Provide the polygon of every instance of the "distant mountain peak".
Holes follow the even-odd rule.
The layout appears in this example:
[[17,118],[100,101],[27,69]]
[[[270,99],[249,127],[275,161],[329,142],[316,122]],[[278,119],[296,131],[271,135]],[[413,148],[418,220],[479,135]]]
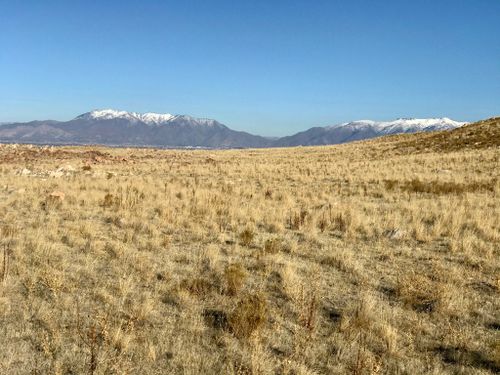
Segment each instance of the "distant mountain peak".
[[109,109],[98,109],[80,115],[70,121],[62,122],[49,120],[7,124],[0,127],[0,142],[25,142],[55,144],[97,144],[172,147],[251,147],[317,145],[337,144],[394,134],[447,130],[452,130],[466,124],[446,117],[421,119],[415,118],[401,118],[389,121],[358,120],[325,127],[314,127],[296,134],[276,139],[256,136],[240,131],[235,131],[213,119],[197,118],[187,115],[175,115],[167,113],[155,113],[151,112],[141,113]]
[[99,109],[84,113],[69,121],[64,122],[50,121],[35,121],[28,123],[11,123],[0,127],[0,141],[57,144],[95,144],[145,146],[170,147],[204,147],[217,148],[240,147],[264,147],[269,145],[273,142],[266,138],[239,131],[235,131],[213,119],[199,118],[186,115],[174,115],[166,113],[155,113],[151,112],[143,113],[131,112],[112,109]]
[[144,113],[130,112],[118,110],[110,109],[99,109],[88,112],[76,117],[75,120],[105,120],[122,119],[134,122],[142,122],[151,125],[158,125],[166,123],[175,118],[177,116],[167,113],[156,113],[150,112]]
[[279,146],[318,145],[335,144],[348,142],[372,138],[387,135],[403,133],[413,133],[423,131],[428,131],[451,130],[462,126],[468,123],[451,120],[446,117],[441,118],[429,118],[425,119],[411,118],[401,118],[391,121],[358,120],[324,127],[315,127],[288,137],[283,137],[275,142]]
[[99,109],[79,115],[74,120],[86,120],[90,121],[109,120],[121,119],[133,122],[142,122],[151,125],[162,125],[172,123],[177,123],[175,124],[183,123],[193,125],[213,126],[219,124],[216,120],[205,118],[198,118],[187,115],[174,115],[167,113],[158,113],[150,112],[144,113],[132,112],[110,109]]
[[355,128],[366,127],[370,127],[378,131],[382,131],[397,128],[402,132],[423,130],[428,128],[435,130],[446,130],[456,128],[468,124],[465,122],[461,122],[452,120],[446,117],[440,118],[401,118],[391,121],[358,120],[324,127],[327,129],[332,129],[342,127]]

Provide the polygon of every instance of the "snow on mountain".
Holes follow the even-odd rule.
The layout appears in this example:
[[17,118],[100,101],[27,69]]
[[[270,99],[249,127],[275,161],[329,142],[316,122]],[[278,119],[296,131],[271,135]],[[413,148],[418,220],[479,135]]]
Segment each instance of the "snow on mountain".
[[95,110],[76,117],[75,120],[86,120],[90,121],[109,120],[113,120],[117,119],[126,120],[132,122],[141,122],[150,125],[164,125],[169,124],[197,126],[214,126],[218,124],[216,120],[204,118],[197,118],[187,115],[174,115],[166,113],[163,114],[150,112],[146,113],[142,113],[122,111],[110,109],[105,109],[101,110]]
[[379,127],[381,123],[379,122],[374,121],[370,120],[357,120],[355,121],[354,121],[338,124],[327,126],[323,128],[327,130],[342,128],[360,129],[371,128],[377,128]]
[[214,119],[201,118],[197,118],[187,115],[176,115],[175,117],[174,115],[170,121],[178,123],[179,122],[185,122],[190,124],[191,125],[208,126],[212,126],[217,124],[217,121],[213,120]]
[[466,122],[458,122],[445,117],[446,118],[414,119],[416,118],[408,119],[398,119],[394,121],[380,123],[381,127],[381,132],[384,134],[390,134],[402,132],[432,131],[435,130],[449,130],[457,128],[467,124]]
[[240,131],[233,130],[215,120],[203,118],[195,118],[191,116],[153,113],[141,113],[104,109],[85,113],[69,121],[62,122],[52,121],[35,121],[27,123],[15,123],[4,125],[0,128],[0,141],[57,144],[91,144],[169,147],[201,147],[218,148],[263,147],[271,145],[272,141],[265,138]]
[[133,122],[142,122],[151,125],[162,125],[177,119],[188,118],[194,121],[195,120],[200,123],[208,121],[213,121],[215,120],[195,119],[188,116],[182,116],[165,113],[164,114],[148,112],[149,113],[142,113],[122,111],[110,109],[104,109],[102,110],[95,110],[81,115],[75,118],[77,119],[92,120],[104,120],[121,119]]
[[402,118],[392,121],[384,121],[360,120],[323,127],[314,127],[302,132],[287,137],[283,137],[275,142],[276,146],[322,145],[343,143],[373,138],[381,136],[402,133],[411,133],[423,131],[452,130],[466,124],[465,122],[459,122],[446,118],[431,118],[427,119]]
[[459,122],[445,117],[443,118],[430,118],[426,119],[408,118],[401,118],[391,121],[385,121],[359,120],[325,127],[325,129],[335,129],[342,128],[359,129],[357,130],[370,128],[382,134],[389,134],[411,132],[437,130],[447,130],[456,128],[468,124],[465,122]]
[[142,113],[122,111],[111,109],[102,109],[85,113],[70,121],[62,122],[52,120],[5,124],[0,127],[0,141],[58,144],[63,143],[125,145],[145,145],[167,147],[273,147],[293,146],[324,145],[344,143],[400,133],[411,133],[423,131],[450,130],[467,124],[446,118],[412,119],[404,118],[388,121],[359,120],[326,127],[315,127],[292,135],[274,139],[257,136],[240,131],[234,131],[213,119],[197,118],[186,115],[178,115],[154,113]]
[[143,114],[135,114],[144,122],[150,124],[161,124],[169,121],[173,119],[175,116],[167,113],[163,114],[153,113],[145,113]]

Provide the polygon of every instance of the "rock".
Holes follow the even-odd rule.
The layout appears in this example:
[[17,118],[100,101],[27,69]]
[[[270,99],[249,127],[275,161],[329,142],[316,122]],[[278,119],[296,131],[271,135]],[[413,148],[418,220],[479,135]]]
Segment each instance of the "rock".
[[76,173],[76,169],[72,166],[71,165],[68,165],[60,167],[59,168],[53,171],[50,171],[48,175],[53,178],[59,178],[65,176],[70,176]]
[[60,167],[55,171],[60,172],[61,172],[65,175],[71,175],[75,173],[76,171],[76,170],[73,166],[69,165],[64,166]]
[[64,172],[59,170],[55,170],[57,171],[52,171],[49,173],[49,177],[55,178],[59,178],[63,176],[64,174]]
[[18,174],[24,176],[28,176],[32,174],[32,171],[26,168],[21,169],[23,170],[18,171],[17,175]]

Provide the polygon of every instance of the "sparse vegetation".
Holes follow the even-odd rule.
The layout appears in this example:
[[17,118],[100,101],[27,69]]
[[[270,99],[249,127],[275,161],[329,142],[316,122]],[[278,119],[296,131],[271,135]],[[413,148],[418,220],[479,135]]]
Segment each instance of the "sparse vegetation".
[[228,294],[234,296],[238,294],[242,287],[244,283],[246,276],[246,272],[241,264],[237,263],[238,264],[234,264],[227,266],[224,273],[226,284],[226,289]]
[[247,247],[251,245],[255,235],[254,231],[252,229],[246,228],[240,233],[239,238],[242,245]]
[[[499,149],[490,140],[473,147],[453,132],[450,148],[438,133],[400,136],[331,147],[257,150],[191,151],[0,145],[0,374],[103,374],[107,373],[258,374],[422,374],[491,374],[500,372],[499,319],[500,303],[500,188]],[[488,131],[500,139],[498,120],[493,120]],[[465,128],[469,140],[477,138],[471,125]]]
[[244,295],[238,302],[235,308],[231,313],[229,317],[229,326],[237,338],[248,338],[256,331],[263,326],[267,318],[267,303],[265,297],[259,293]]

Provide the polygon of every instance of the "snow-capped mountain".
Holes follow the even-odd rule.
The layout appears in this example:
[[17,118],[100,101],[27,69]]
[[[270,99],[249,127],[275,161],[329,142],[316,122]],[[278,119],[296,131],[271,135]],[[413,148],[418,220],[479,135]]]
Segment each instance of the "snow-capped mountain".
[[404,133],[413,133],[423,131],[428,131],[451,130],[462,126],[466,124],[465,122],[460,122],[445,118],[430,118],[426,119],[406,118],[402,118],[392,121],[359,120],[340,124],[323,127],[314,127],[291,136],[281,138],[276,143],[277,146],[322,145],[344,143],[352,141],[374,138],[379,136]]
[[267,138],[233,130],[213,119],[197,118],[185,115],[131,112],[109,109],[91,111],[78,116],[72,120],[64,122],[50,120],[8,124],[0,126],[0,142],[42,143],[49,144],[92,144],[173,147],[211,147],[216,148],[271,147],[336,144],[393,134],[454,129],[466,124],[447,118],[413,119],[402,118],[392,121],[383,121],[361,120],[324,127],[315,127],[291,136],[280,138]]
[[126,120],[132,122],[142,122],[149,125],[163,125],[178,122],[188,123],[192,125],[196,125],[211,126],[216,125],[216,121],[212,119],[198,118],[186,115],[174,115],[167,113],[155,113],[151,112],[143,113],[131,112],[108,109],[101,110],[96,110],[82,114],[76,117],[75,120],[86,120],[90,121],[109,120]]
[[92,120],[100,120],[123,119],[138,122],[143,122],[152,125],[161,124],[167,122],[176,116],[170,114],[146,113],[141,114],[141,113],[122,111],[110,109],[104,109],[102,110],[96,110],[88,112],[76,117],[75,120],[79,119]]
[[445,117],[443,118],[430,118],[426,119],[408,118],[402,118],[392,121],[380,122],[369,120],[361,120],[324,127],[327,129],[332,129],[342,127],[359,128],[357,129],[368,128],[372,128],[384,134],[403,133],[409,132],[424,131],[447,130],[453,129],[465,125],[467,122],[459,122]]
[[78,116],[72,120],[66,122],[48,121],[37,121],[26,123],[17,123],[0,126],[0,141],[9,142],[59,144],[94,144],[117,145],[171,147],[212,147],[216,148],[263,147],[271,145],[271,140],[244,132],[235,131],[213,119],[197,118],[186,115],[179,115],[152,113],[140,113],[106,109],[91,111]]

